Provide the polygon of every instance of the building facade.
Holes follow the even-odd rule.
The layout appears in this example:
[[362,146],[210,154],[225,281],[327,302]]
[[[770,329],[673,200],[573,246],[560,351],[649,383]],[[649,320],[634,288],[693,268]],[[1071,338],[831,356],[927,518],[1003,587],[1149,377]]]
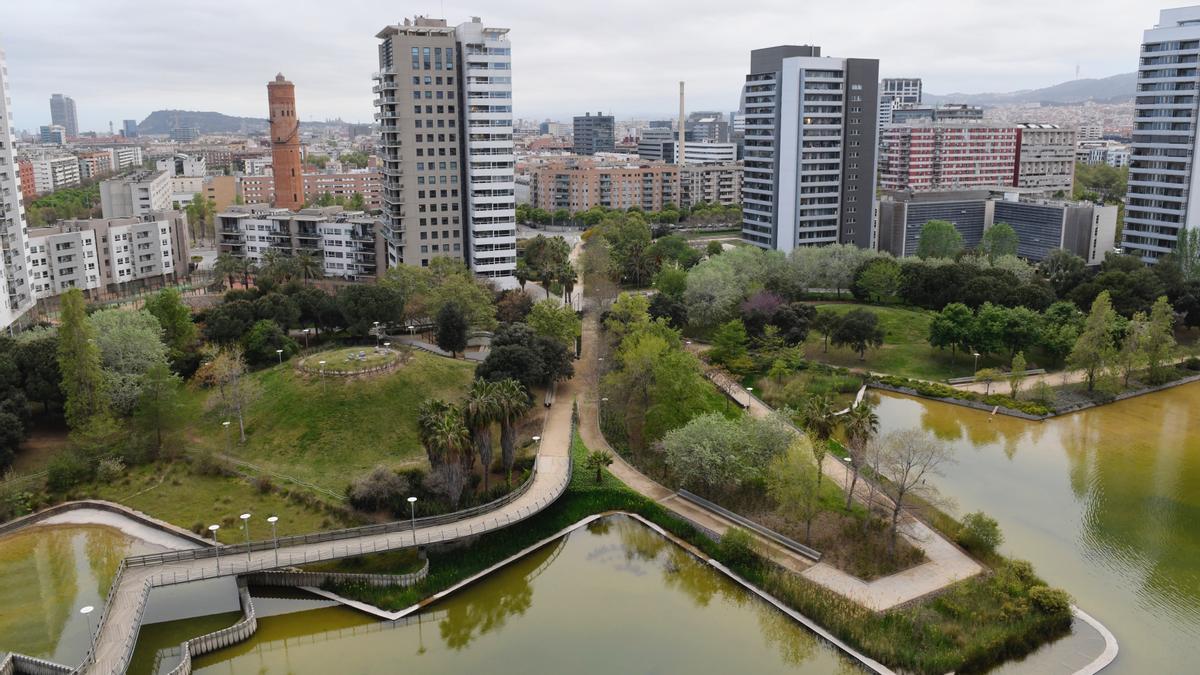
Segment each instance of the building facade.
[[134,138],[138,136],[138,122],[134,119],[123,120],[122,131],[122,135],[127,138]]
[[1200,193],[1200,172],[1196,168],[1198,99],[1197,94],[1197,61],[1200,57],[1200,6],[1161,10],[1158,25],[1145,31],[1141,49],[1134,106],[1134,129],[1131,150],[1122,245],[1127,253],[1140,256],[1146,263],[1156,263],[1161,257],[1174,251],[1179,237],[1188,229],[1200,227],[1200,208],[1190,209],[1190,195]]
[[293,210],[301,208],[304,202],[303,177],[299,130],[299,120],[296,114],[294,85],[279,73],[274,80],[267,85],[268,95],[275,205],[279,207]]
[[885,191],[908,190],[919,192],[937,191],[975,187],[1013,185],[1017,164],[1019,135],[1016,127],[976,124],[915,124],[888,126],[881,131],[880,187]]
[[912,122],[966,122],[981,121],[983,117],[983,110],[981,106],[954,104],[932,105],[905,103],[895,103],[892,108],[890,123],[895,124],[904,124]]
[[26,262],[27,230],[22,201],[23,185],[15,154],[15,139],[11,132],[10,90],[4,52],[0,49],[0,331],[8,331],[34,303],[28,280],[28,272]]
[[68,139],[68,135],[64,126],[56,125],[39,126],[39,142],[44,145],[57,145],[61,146],[66,144]]
[[615,117],[598,112],[594,117],[590,112],[573,118],[573,153],[580,155],[593,155],[599,152],[612,152],[615,147]]
[[108,150],[80,152],[76,155],[79,165],[80,175],[83,180],[94,179],[112,173],[115,169],[112,152]]
[[689,208],[699,203],[730,205],[739,203],[741,195],[743,168],[739,162],[720,164],[708,164],[698,165],[688,164],[680,168],[680,205]]
[[742,238],[748,242],[764,248],[788,251],[797,246],[842,242],[871,247],[875,183],[878,100],[878,60],[822,57],[818,46],[781,46],[753,51],[744,91],[745,135],[742,198],[744,216]]
[[148,171],[142,170],[114,179],[102,181],[100,185],[100,193],[103,218],[121,218],[140,217],[153,213],[170,211],[172,200],[172,182],[168,173],[160,171]]
[[668,124],[666,127],[658,126],[641,129],[638,135],[638,154],[639,158],[648,160],[661,161],[665,160],[664,149],[676,140],[676,134]]
[[880,83],[879,102],[879,125],[892,124],[892,111],[898,105],[922,103],[923,91],[923,86],[921,78],[883,78]]
[[72,138],[78,137],[79,133],[75,101],[71,97],[56,93],[50,96],[51,123],[62,127],[65,131],[67,137]]
[[674,165],[655,162],[632,164],[608,165],[586,158],[550,161],[530,170],[530,205],[552,212],[563,208],[573,214],[597,206],[622,210],[636,206],[646,211],[659,211],[666,203],[680,204],[679,169]]
[[387,251],[387,263],[425,266],[437,255],[462,258],[476,275],[506,287],[516,285],[515,160],[513,140],[511,50],[507,29],[485,27],[478,18],[451,28],[443,20],[420,17],[380,30],[377,114],[381,129],[383,187],[381,228]]
[[1049,196],[1062,192],[1069,195],[1073,187],[1075,162],[1076,134],[1075,130],[1051,124],[1022,123],[1017,125],[1017,159],[1015,187],[1039,189]]
[[382,238],[377,235],[377,219],[360,211],[345,211],[340,206],[305,209],[296,212],[271,207],[266,204],[234,205],[216,215],[219,252],[259,263],[268,251],[274,251],[288,257],[307,252],[322,260],[324,277],[354,281],[373,280],[386,266],[386,254]]
[[44,156],[33,158],[31,162],[33,171],[35,191],[39,194],[45,194],[62,188],[80,185],[81,180],[80,163],[76,157],[71,155],[62,156]]

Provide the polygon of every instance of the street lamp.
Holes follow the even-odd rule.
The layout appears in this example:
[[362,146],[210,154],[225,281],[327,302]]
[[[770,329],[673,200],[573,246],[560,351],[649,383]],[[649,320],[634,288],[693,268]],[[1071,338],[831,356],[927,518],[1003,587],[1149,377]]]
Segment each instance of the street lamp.
[[973,373],[974,372],[978,372],[978,361],[980,356],[980,352],[974,351],[972,353],[975,359],[975,364]]
[[852,459],[850,456],[846,456],[841,459],[846,463],[847,469],[844,482],[846,487],[847,492],[849,492],[850,486],[851,469],[852,465]]
[[271,524],[272,532],[273,545],[275,557],[275,563],[278,567],[278,541],[277,537],[276,524],[279,520],[278,516],[274,516],[267,517],[267,521]]
[[411,496],[406,499],[410,506],[411,530],[414,542],[414,547],[416,544],[415,517],[415,504],[417,501],[417,497]]
[[327,387],[325,383],[325,376],[324,376],[326,361],[324,360],[319,360],[320,371],[320,375],[322,382],[323,389],[323,393],[327,393]]
[[309,328],[304,328],[302,331],[304,335],[305,341],[305,349],[307,350],[309,346],[308,338],[310,330]]
[[220,524],[213,524],[208,527],[208,529],[212,534],[213,540],[215,545],[214,549],[216,553],[216,561],[218,574],[220,571],[220,545],[217,539],[217,532],[220,528]]
[[374,329],[373,331],[375,335],[376,339],[376,347],[378,348],[380,340],[380,324],[378,320],[373,322]]
[[242,514],[239,516],[243,523],[243,528],[245,532],[247,547],[247,556],[248,564],[251,558],[250,543],[250,536],[248,526],[248,521],[251,517],[251,514],[247,512]]
[[90,651],[92,646],[93,640],[94,639],[92,626],[90,620],[90,614],[94,611],[94,607],[90,605],[82,607],[79,611],[84,616],[88,627],[88,637],[87,650]]
[[754,389],[753,387],[748,387],[746,388],[748,395],[747,402],[746,406],[748,410],[751,407],[753,394],[752,393]]
[[231,448],[229,434],[230,421],[223,421],[222,425],[224,429],[224,433],[226,442],[226,446],[227,454],[231,453]]
[[282,356],[283,350],[281,349],[275,349],[276,352],[279,360],[279,364],[282,364]]

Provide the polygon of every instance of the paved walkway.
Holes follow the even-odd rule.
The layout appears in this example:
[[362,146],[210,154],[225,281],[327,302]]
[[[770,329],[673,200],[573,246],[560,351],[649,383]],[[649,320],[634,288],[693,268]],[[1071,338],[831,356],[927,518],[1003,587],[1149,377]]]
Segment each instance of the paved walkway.
[[[1085,370],[1072,370],[1021,377],[1020,386],[1023,391],[1028,391],[1040,381],[1056,386],[1086,382],[1087,374]],[[990,393],[1010,394],[1010,387],[1007,377],[1003,375],[990,384]],[[980,393],[988,393],[988,384],[980,382],[951,385],[958,389]],[[1177,364],[1187,360],[1187,355],[1169,360],[1168,364]]]
[[149,588],[195,580],[309,563],[453,540],[499,529],[518,522],[540,511],[562,494],[570,480],[571,406],[579,378],[559,385],[559,402],[547,412],[538,453],[537,471],[528,490],[514,501],[493,511],[449,524],[321,542],[282,547],[275,551],[270,549],[237,554],[124,568],[112,593],[112,603],[105,615],[96,638],[96,660],[85,670],[90,673],[122,673],[132,652]]

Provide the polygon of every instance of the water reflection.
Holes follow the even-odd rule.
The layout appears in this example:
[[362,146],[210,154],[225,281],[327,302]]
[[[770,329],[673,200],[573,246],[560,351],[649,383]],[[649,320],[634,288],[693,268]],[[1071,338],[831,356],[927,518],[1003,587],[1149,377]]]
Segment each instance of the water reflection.
[[919,425],[954,444],[957,461],[938,482],[941,490],[959,502],[962,511],[985,510],[1000,521],[1007,538],[1006,551],[1033,561],[1045,578],[1072,591],[1080,605],[1107,624],[1122,643],[1117,672],[1177,672],[1191,669],[1200,653],[1200,487],[1200,384],[1192,384],[1039,423],[986,414],[960,407],[887,394],[880,395],[881,428],[885,431]]

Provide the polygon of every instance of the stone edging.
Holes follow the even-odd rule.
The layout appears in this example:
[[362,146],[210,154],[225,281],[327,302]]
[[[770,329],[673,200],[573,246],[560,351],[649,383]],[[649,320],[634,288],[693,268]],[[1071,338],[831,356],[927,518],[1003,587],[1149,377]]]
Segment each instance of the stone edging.
[[174,536],[183,538],[202,547],[213,547],[212,542],[199,536],[192,532],[152,517],[146,514],[116,503],[103,500],[92,500],[88,499],[66,502],[45,508],[37,512],[0,524],[0,535],[8,534],[32,525],[56,515],[76,510],[89,509],[105,511],[129,518],[141,524]]
[[1101,634],[1105,642],[1105,648],[1101,655],[1082,668],[1076,671],[1074,675],[1093,675],[1099,672],[1115,661],[1119,651],[1119,645],[1114,635],[1100,622],[1076,606],[1072,605],[1073,614],[1083,621],[1087,623]]
[[257,618],[252,599],[246,587],[242,586],[238,589],[244,614],[243,619],[231,626],[214,632],[184,641],[180,646],[181,662],[169,672],[169,675],[189,675],[192,671],[192,658],[227,647],[247,639],[257,631]]
[[239,578],[249,585],[293,587],[302,587],[319,586],[330,580],[346,582],[361,582],[367,585],[377,587],[397,586],[406,587],[416,584],[427,577],[429,570],[429,560],[426,558],[422,567],[415,572],[401,575],[384,574],[321,572],[270,570],[243,575]]

